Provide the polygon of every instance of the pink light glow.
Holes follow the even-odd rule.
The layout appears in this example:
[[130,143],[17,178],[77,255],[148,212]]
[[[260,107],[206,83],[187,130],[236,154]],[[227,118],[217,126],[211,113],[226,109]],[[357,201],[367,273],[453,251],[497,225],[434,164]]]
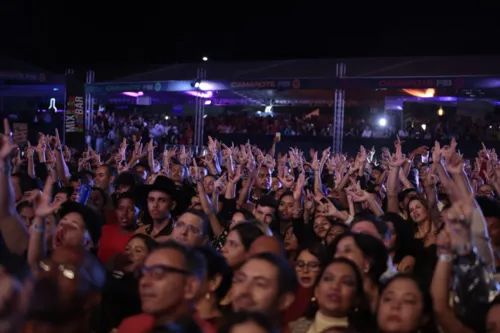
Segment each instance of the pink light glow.
[[213,97],[213,92],[211,91],[186,91],[186,93],[192,96],[196,97],[205,98],[209,98]]
[[137,92],[122,92],[122,94],[130,97],[139,97],[144,95],[145,94],[141,91]]

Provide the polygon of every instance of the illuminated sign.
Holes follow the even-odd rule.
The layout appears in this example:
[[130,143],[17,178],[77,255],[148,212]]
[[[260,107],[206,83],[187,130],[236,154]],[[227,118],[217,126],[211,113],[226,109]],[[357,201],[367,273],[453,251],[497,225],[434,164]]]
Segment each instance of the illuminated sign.
[[107,85],[104,89],[108,92],[114,92],[133,91],[138,91],[143,90],[142,88],[142,84],[133,84],[127,85],[123,84],[120,84],[116,85]]
[[265,88],[270,89],[275,89],[277,86],[276,81],[272,80],[274,81],[243,81],[231,82],[231,87],[234,88],[254,88],[261,89]]
[[292,80],[260,80],[238,81],[234,81],[229,84],[230,88],[239,89],[276,89],[281,90],[296,89],[300,89],[301,85],[298,79]]
[[85,102],[83,96],[69,96],[67,100],[66,111],[65,123],[65,127],[66,133],[73,133],[78,132],[83,133],[85,129]]
[[392,80],[379,80],[378,82],[378,86],[380,87],[395,88],[409,88],[413,87],[426,88],[431,88],[436,86],[436,84],[434,80],[430,79],[396,79]]
[[48,110],[51,111],[57,112],[58,110],[56,106],[56,102],[55,98],[51,98],[49,104]]

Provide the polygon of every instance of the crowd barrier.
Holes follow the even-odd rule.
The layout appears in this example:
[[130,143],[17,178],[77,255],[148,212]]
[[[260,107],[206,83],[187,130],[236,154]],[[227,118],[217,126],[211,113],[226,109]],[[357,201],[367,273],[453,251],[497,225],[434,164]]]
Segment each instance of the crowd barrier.
[[[306,136],[282,136],[280,142],[276,148],[278,152],[284,152],[288,151],[289,147],[297,147],[307,152],[311,148],[320,151],[330,146],[333,147],[333,139],[330,137]],[[358,152],[361,145],[368,149],[374,146],[379,153],[382,147],[387,147],[394,152],[394,142],[395,138],[364,138],[344,137],[342,150],[352,156]],[[245,144],[248,140],[253,144],[268,150],[271,147],[273,136],[244,134],[219,134],[213,136],[229,146],[233,141],[235,145]],[[482,146],[480,140],[474,140],[458,139],[458,148],[465,158],[472,158],[477,157],[478,152]],[[430,147],[434,146],[434,141],[421,139],[402,139],[404,142],[403,152],[409,152],[423,145]],[[494,148],[498,152],[500,148],[500,141],[483,141],[488,149]],[[449,141],[441,141],[441,146],[449,144]]]

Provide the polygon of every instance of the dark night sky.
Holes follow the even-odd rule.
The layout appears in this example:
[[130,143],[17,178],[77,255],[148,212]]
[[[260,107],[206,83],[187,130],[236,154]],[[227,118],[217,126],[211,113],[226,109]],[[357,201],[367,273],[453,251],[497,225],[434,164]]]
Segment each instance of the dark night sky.
[[[198,61],[205,54],[213,61],[286,59],[293,58],[325,58],[362,56],[478,54],[500,53],[498,19],[494,14],[498,10],[484,6],[480,16],[471,17],[463,16],[417,15],[411,2],[401,2],[405,16],[398,15],[394,9],[368,8],[359,2],[355,3],[357,8],[345,8],[346,14],[337,14],[334,5],[305,9],[306,2],[287,2],[287,13],[273,13],[281,8],[273,2],[239,2],[221,3],[220,8],[215,8],[208,2],[182,2],[160,1],[164,6],[140,7],[150,2],[120,2],[121,7],[111,1],[92,2],[70,1],[64,6],[56,1],[37,1],[3,0],[0,5],[1,53],[41,66],[49,70],[61,72],[67,67],[94,68],[101,80],[138,72],[177,62]],[[468,7],[466,12],[457,8],[456,13],[474,13],[474,7]]]

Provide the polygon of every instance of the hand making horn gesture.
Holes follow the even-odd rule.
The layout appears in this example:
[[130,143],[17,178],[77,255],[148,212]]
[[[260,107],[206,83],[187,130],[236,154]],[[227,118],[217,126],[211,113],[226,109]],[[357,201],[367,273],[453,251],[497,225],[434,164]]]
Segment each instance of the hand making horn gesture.
[[4,119],[4,132],[2,136],[1,134],[0,151],[0,160],[5,161],[9,161],[13,153],[18,149],[17,145],[13,144],[12,138],[12,134],[8,120],[9,119]]
[[45,182],[45,185],[43,191],[38,199],[38,204],[35,211],[35,215],[41,218],[45,218],[50,215],[58,211],[61,206],[61,202],[51,202],[51,197],[52,187],[54,184],[54,179],[52,176],[48,176]]

